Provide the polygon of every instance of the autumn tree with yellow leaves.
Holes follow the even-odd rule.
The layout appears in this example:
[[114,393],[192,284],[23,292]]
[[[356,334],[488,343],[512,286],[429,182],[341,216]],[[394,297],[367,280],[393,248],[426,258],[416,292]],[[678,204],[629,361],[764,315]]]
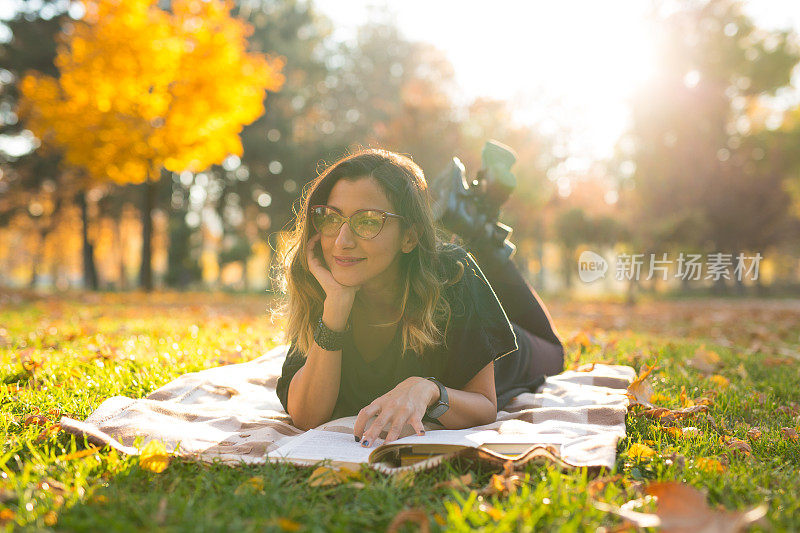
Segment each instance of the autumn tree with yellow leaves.
[[62,27],[56,60],[59,76],[55,78],[35,72],[27,74],[21,82],[20,114],[43,143],[63,151],[65,164],[82,169],[90,182],[145,183],[141,285],[146,290],[152,289],[151,246],[152,221],[151,214],[155,201],[155,187],[161,170],[198,172],[223,161],[230,154],[241,156],[243,151],[239,135],[243,127],[263,115],[266,91],[277,91],[282,87],[284,59],[247,52],[247,39],[253,28],[229,14],[234,4],[229,0],[174,0],[169,11],[159,9],[157,0],[127,0],[123,3],[106,0],[85,0],[85,16]]

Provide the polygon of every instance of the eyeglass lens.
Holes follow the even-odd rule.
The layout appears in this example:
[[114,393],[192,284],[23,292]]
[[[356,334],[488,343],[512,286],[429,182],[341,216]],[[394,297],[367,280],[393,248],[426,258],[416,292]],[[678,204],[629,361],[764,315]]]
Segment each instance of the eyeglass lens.
[[[368,239],[373,238],[381,231],[384,223],[384,218],[382,213],[378,211],[362,211],[350,217],[350,228],[360,237]],[[344,217],[332,209],[324,207],[318,207],[314,209],[313,218],[313,223],[316,229],[327,236],[332,236],[337,234],[344,222]]]

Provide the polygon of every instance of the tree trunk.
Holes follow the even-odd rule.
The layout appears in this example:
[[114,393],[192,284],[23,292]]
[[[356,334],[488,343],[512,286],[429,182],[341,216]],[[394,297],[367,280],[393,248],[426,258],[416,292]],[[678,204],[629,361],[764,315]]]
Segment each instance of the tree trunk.
[[120,291],[123,291],[127,289],[127,285],[125,263],[124,256],[125,258],[125,250],[122,235],[122,211],[121,209],[117,216],[115,228],[115,233],[119,254],[119,281],[117,286]]
[[91,290],[98,290],[98,279],[94,260],[93,245],[88,238],[88,210],[85,190],[77,194],[77,201],[81,209],[83,251],[83,266],[84,288]]
[[152,235],[153,231],[152,216],[152,212],[156,202],[157,182],[152,181],[149,176],[147,180],[143,185],[143,200],[141,212],[142,222],[142,245],[140,275],[140,285],[142,289],[148,292],[153,290],[152,254]]
[[536,227],[536,255],[540,268],[537,276],[538,278],[538,288],[539,286],[543,291],[545,287],[544,251],[544,244],[543,225],[540,219]]
[[569,291],[572,287],[572,269],[573,265],[574,249],[570,248],[568,249],[564,249],[563,254],[562,261],[562,265],[564,277],[565,287]]

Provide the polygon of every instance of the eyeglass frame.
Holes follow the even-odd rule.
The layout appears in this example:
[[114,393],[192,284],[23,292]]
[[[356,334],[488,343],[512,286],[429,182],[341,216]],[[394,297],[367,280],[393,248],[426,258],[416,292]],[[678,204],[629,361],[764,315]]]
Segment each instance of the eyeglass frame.
[[[342,223],[337,230],[337,234],[341,229],[346,222],[354,235],[364,240],[370,240],[376,238],[381,232],[385,226],[387,217],[394,217],[405,220],[407,217],[379,209],[373,208],[366,208],[357,210],[349,216],[345,216],[338,208],[325,204],[316,204],[309,207],[309,217],[314,228],[322,233],[315,225],[313,219],[313,210],[318,207],[323,207],[331,209],[340,215],[343,219]],[[374,211],[379,212],[383,215],[382,220],[382,225],[379,231],[372,237],[367,238],[360,235],[356,232],[350,223],[350,218],[363,211]]]

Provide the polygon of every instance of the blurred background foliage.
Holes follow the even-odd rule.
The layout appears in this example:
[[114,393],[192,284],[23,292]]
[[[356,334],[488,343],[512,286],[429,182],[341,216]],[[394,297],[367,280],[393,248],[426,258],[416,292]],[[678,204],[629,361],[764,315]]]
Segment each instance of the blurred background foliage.
[[[453,66],[442,51],[430,44],[408,40],[389,16],[379,16],[360,27],[353,40],[333,40],[334,23],[309,1],[157,2],[134,0],[114,9],[108,2],[20,1],[0,33],[0,285],[62,291],[72,288],[119,290],[164,288],[274,291],[275,257],[303,186],[329,163],[357,147],[378,146],[410,155],[432,179],[457,155],[473,177],[479,167],[481,146],[491,137],[516,149],[518,188],[502,209],[501,220],[514,228],[515,259],[540,290],[628,292],[634,289],[797,294],[800,276],[800,109],[774,105],[791,85],[800,57],[800,44],[795,32],[759,29],[734,0],[673,3],[653,1],[647,21],[655,42],[656,66],[630,102],[631,122],[611,157],[578,167],[559,143],[575,126],[571,122],[518,125],[513,102],[488,98],[459,101]],[[757,280],[613,280],[613,271],[592,287],[574,282],[578,255],[588,249],[610,258],[618,253],[668,254],[673,261],[680,252],[763,255]],[[98,18],[92,6],[109,10]]]

